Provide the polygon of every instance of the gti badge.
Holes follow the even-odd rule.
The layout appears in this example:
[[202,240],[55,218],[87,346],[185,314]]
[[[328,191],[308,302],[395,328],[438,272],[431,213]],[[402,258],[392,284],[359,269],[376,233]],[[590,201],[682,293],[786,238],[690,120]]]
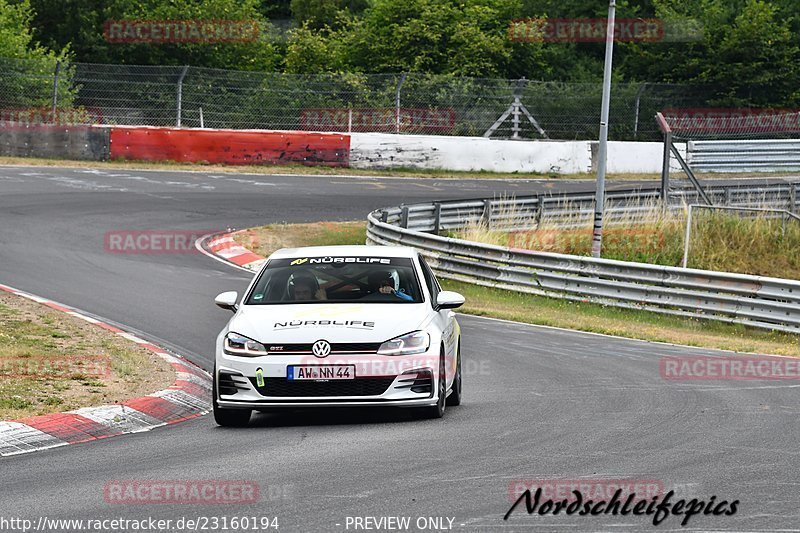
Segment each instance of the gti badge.
[[312,349],[313,354],[318,358],[322,358],[326,357],[330,354],[331,350],[331,346],[327,341],[323,340],[318,340],[313,344]]

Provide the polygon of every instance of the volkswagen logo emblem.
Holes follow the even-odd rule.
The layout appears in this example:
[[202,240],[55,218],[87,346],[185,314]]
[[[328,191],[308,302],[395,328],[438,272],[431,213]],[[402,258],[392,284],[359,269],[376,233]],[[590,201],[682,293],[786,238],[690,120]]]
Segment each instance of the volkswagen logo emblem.
[[331,346],[327,341],[323,340],[319,340],[313,344],[312,349],[314,356],[321,358],[327,357],[331,352]]

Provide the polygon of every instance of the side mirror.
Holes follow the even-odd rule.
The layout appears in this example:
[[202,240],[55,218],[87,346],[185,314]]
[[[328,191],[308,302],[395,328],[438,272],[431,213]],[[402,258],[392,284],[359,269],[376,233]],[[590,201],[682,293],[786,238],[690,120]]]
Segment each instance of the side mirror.
[[221,308],[235,312],[237,309],[238,292],[234,291],[230,291],[219,294],[215,299],[215,304]]
[[461,294],[450,291],[443,291],[438,294],[436,304],[438,309],[452,309],[457,308],[464,304],[465,298]]

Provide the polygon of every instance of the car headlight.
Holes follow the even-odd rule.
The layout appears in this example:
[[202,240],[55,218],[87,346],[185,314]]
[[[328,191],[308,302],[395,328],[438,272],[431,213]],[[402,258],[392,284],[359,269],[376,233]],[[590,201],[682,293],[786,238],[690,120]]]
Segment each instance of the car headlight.
[[252,339],[233,332],[226,333],[224,341],[224,351],[226,354],[243,356],[258,356],[267,354],[267,350],[264,345]]
[[405,355],[418,354],[427,351],[430,345],[430,335],[422,331],[415,331],[385,342],[380,346],[377,353],[381,355]]

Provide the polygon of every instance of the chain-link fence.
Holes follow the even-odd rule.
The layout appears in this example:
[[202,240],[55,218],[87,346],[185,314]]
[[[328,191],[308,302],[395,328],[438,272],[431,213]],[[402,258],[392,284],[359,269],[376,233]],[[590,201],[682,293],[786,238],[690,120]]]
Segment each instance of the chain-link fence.
[[[485,136],[500,138],[595,139],[599,130],[601,84],[544,82],[525,80],[484,79],[414,74],[384,74],[298,75],[173,66],[104,65],[76,63],[66,66],[0,58],[0,122],[77,122],[112,124],[219,128],[375,132]],[[614,140],[661,140],[661,133],[652,117],[660,110],[704,107],[706,90],[698,87],[643,83],[616,83],[612,90],[610,138]]]

